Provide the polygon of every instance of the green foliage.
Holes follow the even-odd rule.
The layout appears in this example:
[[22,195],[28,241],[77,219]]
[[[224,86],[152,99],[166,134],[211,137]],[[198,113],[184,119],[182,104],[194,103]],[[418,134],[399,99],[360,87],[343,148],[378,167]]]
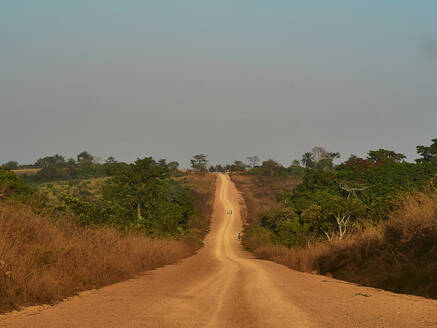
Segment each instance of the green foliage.
[[139,159],[134,163],[119,171],[110,179],[105,182],[102,192],[102,198],[91,202],[82,201],[77,198],[67,196],[62,198],[62,206],[81,218],[81,223],[85,225],[100,224],[110,225],[124,230],[133,229],[156,235],[170,236],[183,234],[187,227],[188,222],[194,211],[192,201],[182,183],[171,179],[173,166],[169,166],[164,160],[157,162],[150,158]]
[[43,158],[41,158],[34,163],[34,167],[42,168],[46,168],[52,166],[62,167],[66,162],[65,161],[64,157],[58,154],[57,154],[53,156],[47,156]]
[[302,155],[302,163],[306,168],[310,168],[314,167],[314,163],[313,154],[311,152],[307,152]]
[[[430,179],[437,174],[437,160],[433,160],[434,146],[437,150],[437,139],[433,139],[434,144],[430,147],[419,146],[418,151],[423,156],[423,160],[418,160],[416,164],[404,162],[405,156],[393,151],[381,149],[369,152],[368,160],[352,156],[345,162],[335,167],[327,164],[318,166],[327,155],[331,159],[337,157],[337,153],[328,153],[319,147],[315,147],[312,153],[304,154],[304,164],[308,167],[315,167],[306,169],[303,182],[291,192],[285,191],[278,195],[278,199],[284,204],[281,209],[264,213],[259,222],[259,226],[271,232],[269,236],[269,243],[273,244],[278,243],[288,247],[295,246],[303,246],[315,240],[331,239],[335,237],[341,238],[364,222],[370,222],[374,224],[388,218],[390,212],[399,208],[403,194],[423,190],[429,186]],[[250,170],[250,174],[261,174],[269,175],[273,172],[261,167]],[[275,170],[280,172],[285,168]]]
[[376,162],[389,161],[393,161],[399,163],[403,161],[406,157],[404,154],[394,152],[394,151],[387,150],[383,149],[380,149],[376,151],[369,151],[368,154],[368,159],[372,160]]
[[241,172],[245,171],[247,166],[246,165],[244,162],[237,160],[233,162],[233,164],[229,166],[228,170],[232,172]]
[[119,171],[124,169],[127,165],[126,163],[118,162],[111,156],[103,164],[93,163],[93,156],[85,151],[77,155],[78,162],[71,158],[67,161],[65,161],[64,157],[58,154],[42,158],[35,162],[34,166],[42,169],[35,174],[29,175],[23,175],[21,178],[25,181],[31,183],[38,183],[77,179],[86,179],[102,177],[115,175]]
[[35,195],[34,194],[30,187],[23,182],[11,171],[0,167],[0,198],[8,198],[12,197],[20,200],[24,200],[31,196]]
[[37,190],[48,198],[52,203],[57,204],[61,196],[65,196],[67,195],[78,198],[79,200],[86,201],[91,201],[96,200],[101,197],[102,192],[101,190],[102,186],[107,178],[93,178],[88,180],[82,179],[78,180],[74,180],[60,181],[48,183],[42,183],[37,185]]
[[435,161],[437,160],[437,139],[432,139],[432,143],[429,147],[423,146],[418,146],[416,147],[418,154],[422,156],[422,158],[418,159],[415,161],[419,163]]
[[77,155],[77,162],[81,164],[86,163],[91,163],[93,160],[93,156],[89,153],[86,151],[84,151]]
[[19,168],[18,162],[14,161],[10,161],[2,165],[4,169],[14,170]]

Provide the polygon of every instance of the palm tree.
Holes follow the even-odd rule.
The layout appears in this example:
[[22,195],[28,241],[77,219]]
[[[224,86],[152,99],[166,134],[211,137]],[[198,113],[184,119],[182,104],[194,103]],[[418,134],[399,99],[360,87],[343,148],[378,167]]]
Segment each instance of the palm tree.
[[302,159],[302,163],[305,167],[310,168],[314,166],[313,155],[311,152],[307,152],[303,154]]

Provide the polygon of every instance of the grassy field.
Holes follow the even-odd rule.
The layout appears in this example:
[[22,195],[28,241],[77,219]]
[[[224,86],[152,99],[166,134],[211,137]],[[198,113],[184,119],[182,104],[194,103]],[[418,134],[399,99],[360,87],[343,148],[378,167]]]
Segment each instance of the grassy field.
[[25,175],[30,175],[38,173],[41,169],[39,168],[34,168],[32,169],[22,169],[12,170],[17,176],[22,175],[27,174]]
[[101,196],[101,188],[103,184],[108,178],[103,176],[102,178],[82,179],[44,183],[37,185],[37,188],[40,193],[48,198],[53,203],[57,201],[60,196],[66,195],[70,195],[83,200],[89,201],[97,198]]

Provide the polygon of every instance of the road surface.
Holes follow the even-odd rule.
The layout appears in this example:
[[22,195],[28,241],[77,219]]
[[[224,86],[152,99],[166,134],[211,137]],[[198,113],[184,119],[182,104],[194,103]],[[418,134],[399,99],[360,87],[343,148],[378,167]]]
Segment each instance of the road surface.
[[255,259],[241,247],[236,235],[242,226],[239,210],[240,195],[227,175],[220,174],[217,179],[216,195],[210,235],[206,238],[205,246],[197,254],[178,263],[150,271],[137,278],[93,291],[87,291],[54,306],[30,307],[22,311],[0,316],[0,326],[13,327],[229,327],[392,327],[437,327],[437,301],[411,296],[395,294],[371,288],[359,286],[321,276],[297,272],[273,262]]

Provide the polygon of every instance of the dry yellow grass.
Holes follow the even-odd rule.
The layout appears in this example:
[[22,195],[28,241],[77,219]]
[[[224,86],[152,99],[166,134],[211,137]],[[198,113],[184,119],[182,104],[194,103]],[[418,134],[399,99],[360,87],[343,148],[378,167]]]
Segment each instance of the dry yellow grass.
[[0,204],[0,313],[24,305],[56,302],[81,290],[99,287],[129,278],[142,271],[174,262],[193,253],[196,246],[179,241],[165,240],[153,240],[137,235],[123,235],[112,229],[86,229],[67,222],[55,223],[48,218],[35,215],[30,207]]
[[35,168],[31,169],[23,169],[11,170],[17,175],[21,175],[25,174],[30,175],[38,173],[41,169],[42,168]]

